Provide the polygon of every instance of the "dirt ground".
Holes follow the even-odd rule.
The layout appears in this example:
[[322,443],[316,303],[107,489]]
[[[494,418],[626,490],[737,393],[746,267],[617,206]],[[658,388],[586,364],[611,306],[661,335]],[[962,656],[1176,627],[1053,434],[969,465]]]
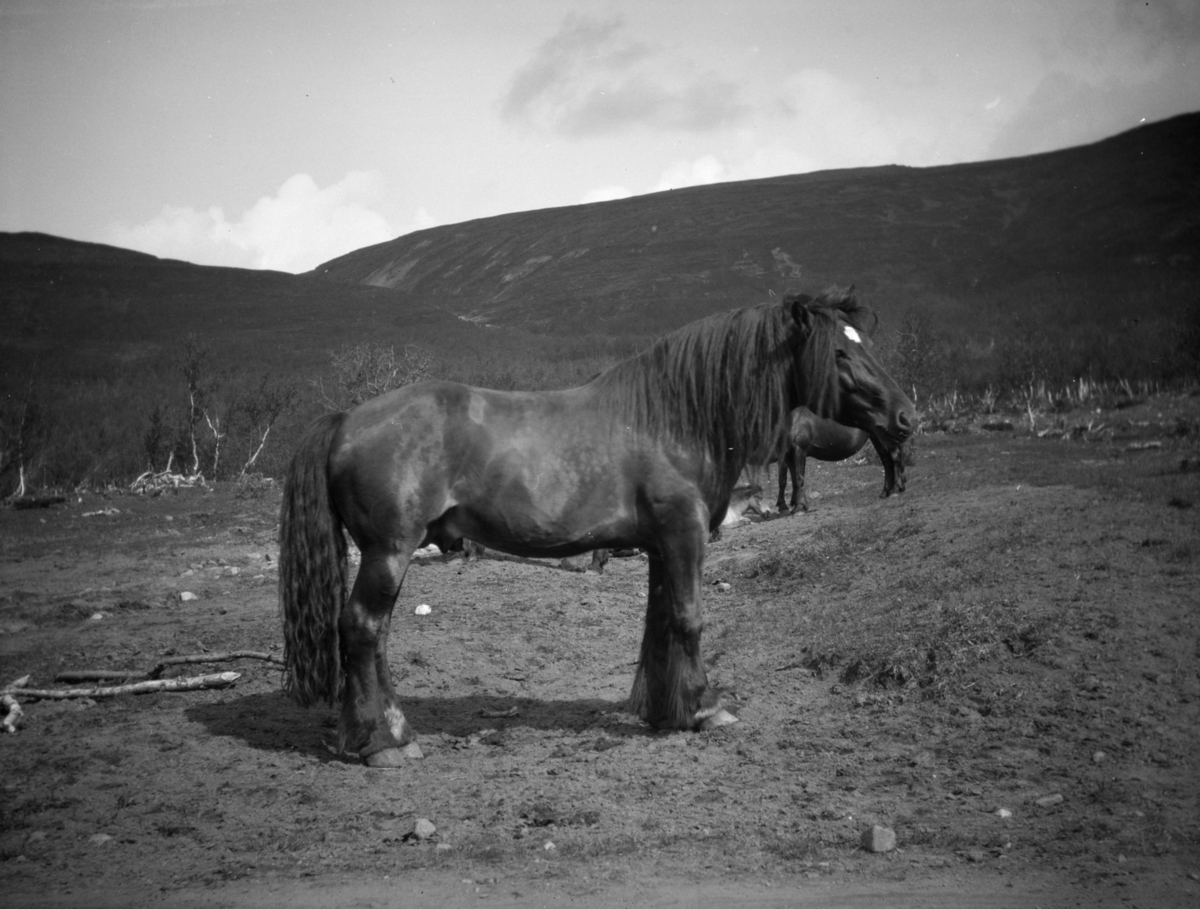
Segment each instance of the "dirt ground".
[[[410,570],[392,628],[391,665],[426,757],[399,771],[372,770],[333,755],[334,711],[299,709],[281,696],[277,667],[259,660],[178,668],[168,676],[234,670],[242,675],[227,689],[55,701],[26,699],[20,732],[0,737],[0,889],[6,906],[566,906],[1200,906],[1200,470],[1200,398],[1162,397],[1109,413],[1064,415],[1061,433],[1036,434],[968,421],[919,437],[906,494],[880,501],[881,469],[870,461],[809,465],[812,512],[728,529],[708,552],[705,657],[740,723],[706,734],[654,734],[625,710],[644,610],[646,563],[638,557],[612,560],[603,575],[528,560],[423,558]],[[53,509],[0,510],[0,684],[30,673],[32,687],[53,687],[61,670],[149,668],[165,655],[280,650],[275,571],[278,492],[228,487],[147,496],[82,494]],[[889,680],[853,668],[889,645],[888,616],[923,603],[970,606],[989,621],[957,632],[957,662]],[[897,849],[872,854],[859,839],[875,823],[896,831]],[[845,640],[829,639],[823,616],[850,617]],[[437,829],[423,840],[412,835],[419,818]]]

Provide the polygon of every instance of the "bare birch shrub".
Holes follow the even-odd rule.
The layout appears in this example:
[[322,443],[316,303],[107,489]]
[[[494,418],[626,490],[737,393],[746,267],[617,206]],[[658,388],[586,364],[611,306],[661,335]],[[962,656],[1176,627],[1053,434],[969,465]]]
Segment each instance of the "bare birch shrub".
[[331,353],[332,375],[313,380],[320,404],[328,410],[337,411],[349,409],[386,392],[431,376],[436,362],[432,352],[418,345],[406,345],[398,350],[393,346],[375,342],[363,342],[344,346]]

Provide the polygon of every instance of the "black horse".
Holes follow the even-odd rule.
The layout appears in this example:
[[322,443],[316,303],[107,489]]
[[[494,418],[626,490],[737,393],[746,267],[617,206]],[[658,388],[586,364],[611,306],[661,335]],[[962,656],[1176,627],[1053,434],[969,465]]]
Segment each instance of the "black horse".
[[[792,412],[784,449],[779,458],[779,489],[776,507],[779,512],[793,514],[798,510],[809,511],[809,501],[806,493],[805,464],[808,457],[828,462],[844,460],[858,454],[869,438],[878,455],[885,473],[882,497],[905,491],[906,481],[903,447],[887,439],[882,440],[860,429],[820,417],[804,406]],[[792,496],[789,508],[785,496],[789,473],[792,481]]]
[[[357,753],[372,767],[394,767],[421,753],[393,687],[386,648],[392,613],[414,550],[431,542],[445,548],[461,537],[519,556],[562,558],[598,549],[642,547],[648,553],[649,581],[643,640],[630,701],[633,710],[656,728],[704,729],[735,721],[708,682],[701,653],[703,560],[710,532],[720,525],[742,468],[777,453],[788,413],[800,406],[900,444],[916,425],[913,405],[862,342],[867,316],[849,291],[831,290],[816,298],[801,295],[709,317],[684,327],[580,387],[554,392],[501,392],[435,380],[409,385],[315,422],[299,445],[287,474],[281,513],[279,570],[286,688],[299,703],[341,703],[339,749]],[[352,587],[347,578],[347,531],[362,555]]]

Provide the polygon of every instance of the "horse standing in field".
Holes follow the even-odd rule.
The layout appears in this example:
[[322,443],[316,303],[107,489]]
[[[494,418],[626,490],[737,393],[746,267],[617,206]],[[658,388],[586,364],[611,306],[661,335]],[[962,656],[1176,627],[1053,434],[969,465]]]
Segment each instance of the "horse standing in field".
[[[808,456],[823,461],[841,461],[856,455],[870,438],[884,468],[885,475],[882,497],[889,497],[893,491],[899,493],[905,491],[906,481],[903,450],[901,445],[881,440],[860,429],[820,417],[804,406],[792,411],[782,454],[779,459],[779,489],[776,507],[779,512],[793,514],[798,510],[808,511],[809,503],[806,491],[805,467]],[[792,481],[792,494],[789,508],[785,495],[789,473]]]
[[[418,382],[368,401],[351,411],[323,416],[306,432],[288,470],[281,512],[280,590],[285,649],[285,688],[301,704],[340,703],[339,748],[376,767],[394,767],[421,753],[393,688],[386,650],[392,612],[414,549],[434,542],[443,548],[461,537],[522,557],[567,557],[599,548],[644,548],[649,562],[648,606],[630,707],[655,728],[704,729],[735,721],[708,682],[700,653],[702,566],[706,542],[723,517],[742,467],[777,450],[787,415],[799,405],[899,443],[912,433],[914,406],[874,358],[860,336],[866,314],[849,291],[830,290],[816,298],[802,295],[713,316],[685,326],[582,386],[557,392],[499,392],[439,381]],[[357,576],[348,590],[346,531],[362,554]]]

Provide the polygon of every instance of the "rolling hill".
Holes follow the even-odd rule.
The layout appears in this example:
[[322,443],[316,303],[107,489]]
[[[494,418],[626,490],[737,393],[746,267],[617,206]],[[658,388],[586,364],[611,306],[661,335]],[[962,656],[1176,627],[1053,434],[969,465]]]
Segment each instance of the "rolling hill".
[[203,266],[39,234],[0,234],[0,352],[8,363],[65,358],[75,367],[138,362],[194,331],[236,361],[249,357],[298,371],[341,342],[386,338],[456,351],[486,349],[496,342],[469,324],[502,326],[540,335],[627,335],[643,339],[717,310],[750,303],[790,288],[853,282],[884,314],[921,304],[970,326],[986,301],[1041,297],[1046,286],[1084,288],[1091,308],[1071,315],[1113,318],[1110,290],[1165,281],[1194,287],[1200,267],[1200,113],[1144,126],[1092,145],[1029,157],[931,168],[875,167],[712,185],[581,206],[509,214],[424,230],[338,257],[305,275]]
[[831,283],[853,283],[883,308],[922,301],[967,304],[970,298],[1004,293],[1048,280],[1118,284],[1157,273],[1194,279],[1200,262],[1200,113],[1140,127],[1096,144],[1028,157],[931,168],[873,167],[696,187],[603,203],[512,214],[424,230],[336,258],[310,273],[331,282],[387,288],[478,321],[546,332],[661,332],[711,311],[755,301],[793,285],[818,288]]
[[291,371],[304,369],[314,358],[324,361],[330,348],[341,342],[358,340],[374,329],[428,344],[451,324],[463,321],[430,305],[379,288],[321,284],[285,273],[200,266],[99,244],[84,243],[35,233],[0,234],[0,313],[5,329],[0,348],[7,366],[37,361],[76,373],[99,375],[153,358],[190,333],[207,338],[230,363],[250,360]]

